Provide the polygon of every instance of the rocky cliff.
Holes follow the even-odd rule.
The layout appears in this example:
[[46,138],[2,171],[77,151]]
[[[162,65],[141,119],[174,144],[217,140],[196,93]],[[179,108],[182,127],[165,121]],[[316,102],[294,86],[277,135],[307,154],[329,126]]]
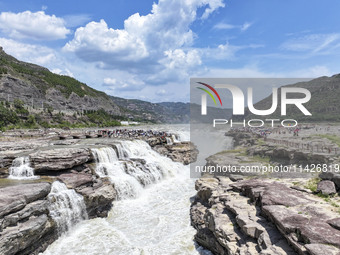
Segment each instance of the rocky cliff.
[[[189,103],[152,103],[140,100],[126,99],[110,96],[87,85],[71,77],[56,74],[43,67],[21,61],[5,53],[0,46],[0,100],[8,110],[14,110],[22,121],[26,121],[28,115],[35,116],[35,122],[41,126],[46,127],[46,123],[57,123],[61,124],[66,121],[72,124],[76,123],[84,125],[94,124],[99,125],[106,121],[117,120],[131,120],[156,123],[189,123]],[[0,123],[0,128],[8,126],[10,124],[17,124],[18,121],[10,120],[6,121],[2,120]],[[7,109],[2,109],[0,104],[0,116]],[[29,128],[36,127],[30,123]],[[22,109],[18,112],[18,104]],[[100,118],[101,123],[94,120]]]
[[294,185],[280,181],[257,179],[233,181],[223,176],[218,178],[202,178],[196,182],[197,194],[190,210],[192,224],[197,230],[195,240],[201,245],[209,249],[215,254],[282,254],[317,255],[340,254],[340,246],[339,215],[334,204],[325,203],[324,199],[318,197],[303,189],[297,190]]

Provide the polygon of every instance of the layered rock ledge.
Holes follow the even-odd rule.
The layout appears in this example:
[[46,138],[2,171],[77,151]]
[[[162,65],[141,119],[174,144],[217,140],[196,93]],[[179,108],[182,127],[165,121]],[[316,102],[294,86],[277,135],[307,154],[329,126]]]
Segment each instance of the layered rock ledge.
[[314,195],[298,189],[293,185],[268,179],[252,179],[233,182],[228,177],[220,177],[216,178],[201,178],[196,183],[197,194],[191,206],[190,214],[192,224],[197,231],[195,239],[199,244],[209,249],[215,254],[282,254],[317,255],[340,254],[340,233],[339,222],[340,216],[334,204],[329,204],[323,199]]

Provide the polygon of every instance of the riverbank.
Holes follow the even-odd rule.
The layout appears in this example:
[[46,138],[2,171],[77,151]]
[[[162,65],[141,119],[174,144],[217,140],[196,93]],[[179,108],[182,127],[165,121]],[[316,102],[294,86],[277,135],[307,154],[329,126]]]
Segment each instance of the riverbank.
[[207,166],[213,166],[231,164],[239,170],[247,166],[272,165],[270,166],[302,165],[305,170],[298,174],[286,173],[259,173],[238,171],[231,173],[211,173],[196,181],[196,187],[197,193],[191,205],[191,223],[197,231],[195,239],[199,244],[217,254],[294,254],[307,255],[340,254],[340,231],[337,223],[340,217],[340,200],[338,194],[340,187],[339,174],[333,171],[320,174],[322,172],[306,170],[306,166],[321,164],[332,166],[339,164],[339,156],[336,149],[329,150],[329,148],[338,148],[338,144],[329,139],[329,134],[315,133],[301,133],[299,137],[294,136],[288,132],[282,135],[277,131],[272,136],[246,130],[231,130],[225,134],[234,138],[234,150],[223,151],[207,158]]

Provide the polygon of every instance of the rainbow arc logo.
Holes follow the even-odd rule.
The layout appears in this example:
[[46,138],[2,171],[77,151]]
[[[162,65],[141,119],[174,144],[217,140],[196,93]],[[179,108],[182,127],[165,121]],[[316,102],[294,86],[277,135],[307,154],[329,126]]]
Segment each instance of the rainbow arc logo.
[[[197,83],[202,85],[210,89],[217,97],[222,107],[222,102],[220,97],[216,90],[211,86],[208,84],[201,82],[197,82]],[[213,100],[215,104],[216,106],[217,104],[217,103],[212,93],[208,90],[204,88],[198,87],[196,87],[196,88],[201,90],[207,93]]]

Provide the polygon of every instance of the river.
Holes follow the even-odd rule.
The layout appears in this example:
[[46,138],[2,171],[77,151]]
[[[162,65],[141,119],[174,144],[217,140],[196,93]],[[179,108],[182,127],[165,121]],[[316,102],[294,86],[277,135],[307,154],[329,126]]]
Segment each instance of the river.
[[[189,214],[190,200],[195,194],[194,184],[195,179],[190,177],[190,168],[179,163],[175,163],[155,152],[151,152],[137,144],[131,151],[144,159],[158,162],[160,168],[166,173],[164,178],[154,184],[149,185],[140,192],[136,198],[125,198],[119,201],[115,201],[107,218],[97,218],[80,222],[69,231],[65,233],[46,250],[42,255],[101,255],[112,254],[116,255],[181,254],[212,254],[193,243],[195,231],[190,225],[190,218]],[[189,138],[188,126],[173,126],[167,128],[174,132],[178,132],[177,138],[185,140]]]

